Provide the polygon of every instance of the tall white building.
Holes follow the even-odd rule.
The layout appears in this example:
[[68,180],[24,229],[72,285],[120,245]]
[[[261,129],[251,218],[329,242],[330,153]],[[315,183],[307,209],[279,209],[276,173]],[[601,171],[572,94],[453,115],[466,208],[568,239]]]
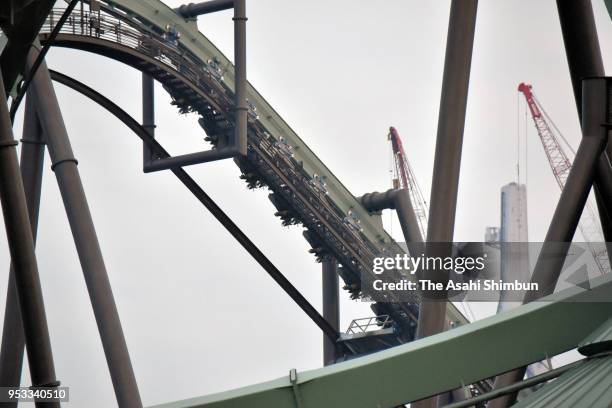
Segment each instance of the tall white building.
[[[513,282],[515,279],[522,282],[528,282],[531,276],[528,243],[527,198],[525,185],[513,182],[501,187],[501,221],[499,233],[501,256],[500,278],[506,282]],[[510,299],[508,293],[501,293],[498,311],[502,311],[521,303],[515,292]],[[508,304],[508,299],[515,300]]]
[[512,182],[502,187],[501,192],[501,215],[500,242],[528,242],[527,202],[526,187],[524,184],[519,184]]
[[[499,232],[499,237],[501,253],[500,278],[505,281],[511,281],[518,280],[522,282],[529,282],[531,277],[529,250],[526,185],[513,182],[501,187],[501,222]],[[512,293],[511,301],[507,300],[510,294],[502,291],[498,307],[498,313],[516,307],[522,303],[518,301],[517,293]],[[542,373],[550,369],[548,360],[529,365],[527,371],[528,377]]]

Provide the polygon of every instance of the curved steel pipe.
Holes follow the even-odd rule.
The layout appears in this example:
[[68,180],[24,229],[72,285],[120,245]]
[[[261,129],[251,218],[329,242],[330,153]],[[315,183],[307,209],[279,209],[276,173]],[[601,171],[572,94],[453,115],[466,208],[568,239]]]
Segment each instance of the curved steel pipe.
[[385,209],[395,209],[400,223],[406,244],[413,243],[422,243],[423,239],[419,227],[418,222],[410,197],[408,189],[391,189],[383,193],[375,192],[365,194],[358,199],[367,210],[375,212]]
[[230,9],[234,7],[234,0],[210,0],[205,2],[195,3],[191,3],[182,5],[174,9],[178,14],[185,18],[194,18],[198,16],[211,13],[225,10]]

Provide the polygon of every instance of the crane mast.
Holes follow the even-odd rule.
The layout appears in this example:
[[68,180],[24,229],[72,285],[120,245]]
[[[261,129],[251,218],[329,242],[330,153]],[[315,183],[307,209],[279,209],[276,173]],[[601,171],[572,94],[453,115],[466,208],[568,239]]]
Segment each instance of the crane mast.
[[[572,166],[571,161],[559,142],[555,134],[547,123],[545,111],[542,108],[532,90],[532,85],[521,83],[517,89],[524,95],[537,131],[554,176],[560,188],[563,189]],[[599,222],[599,220],[589,200],[587,200],[578,226],[597,265],[602,274],[610,272],[610,265],[607,252],[604,246],[597,248],[594,243],[605,241]]]
[[417,183],[414,173],[408,161],[399,135],[397,131],[394,127],[390,127],[388,138],[391,142],[394,164],[394,173],[393,188],[404,188],[408,190],[423,239],[426,239],[428,209],[421,190]]

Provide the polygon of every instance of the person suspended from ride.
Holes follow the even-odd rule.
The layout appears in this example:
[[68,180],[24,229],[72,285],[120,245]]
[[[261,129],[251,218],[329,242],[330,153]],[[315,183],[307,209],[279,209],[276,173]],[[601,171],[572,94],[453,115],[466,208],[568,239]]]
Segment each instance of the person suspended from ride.
[[164,39],[176,46],[178,46],[178,40],[180,39],[181,35],[180,31],[176,28],[176,25],[172,24],[167,24],[165,28],[165,31],[163,35]]
[[101,29],[101,18],[95,14],[91,13],[89,17],[89,21],[90,35],[91,35],[95,34],[98,38],[103,33]]

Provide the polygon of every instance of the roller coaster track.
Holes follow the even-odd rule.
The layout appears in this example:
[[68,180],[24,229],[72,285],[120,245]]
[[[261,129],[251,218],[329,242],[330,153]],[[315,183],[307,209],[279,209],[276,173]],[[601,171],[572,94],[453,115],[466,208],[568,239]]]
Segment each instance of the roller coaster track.
[[[379,220],[368,212],[282,119],[252,86],[247,85],[247,97],[249,102],[248,155],[236,161],[249,188],[268,187],[272,192],[270,197],[285,225],[301,223],[307,228],[304,234],[318,259],[330,253],[341,263],[340,273],[352,298],[361,297],[360,282],[372,279],[371,268],[374,257],[403,253],[402,248],[387,234]],[[195,22],[185,20],[159,0],[108,0],[103,2],[100,13],[74,10],[51,45],[88,51],[117,60],[153,77],[162,84],[181,113],[194,112],[200,115],[199,123],[214,146],[224,142],[233,128],[233,99],[234,77],[232,64],[211,42],[198,31]],[[419,300],[418,296],[401,302],[391,293],[386,293],[383,301],[372,305],[377,314],[389,314],[397,326],[398,339],[403,342],[413,340]],[[40,40],[44,44],[63,10],[58,9],[51,13],[41,31]],[[462,324],[468,322],[450,302],[446,316],[451,323]],[[163,35],[168,24],[174,26],[181,34],[181,38],[169,40]]]

